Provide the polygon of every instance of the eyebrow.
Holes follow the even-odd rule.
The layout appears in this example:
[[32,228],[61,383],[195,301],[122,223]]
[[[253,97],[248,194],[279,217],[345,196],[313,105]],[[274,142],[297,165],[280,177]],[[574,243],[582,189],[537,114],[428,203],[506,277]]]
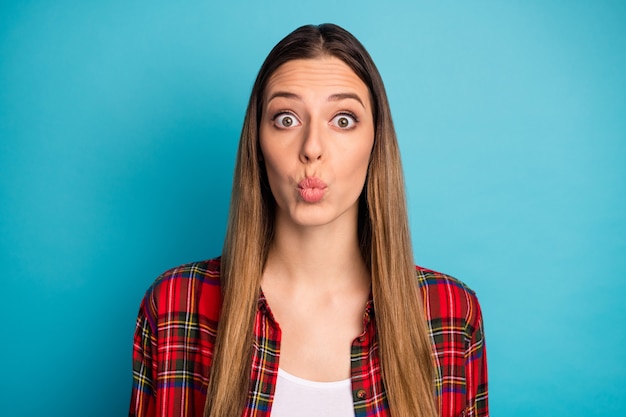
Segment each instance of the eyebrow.
[[353,93],[337,93],[339,94],[334,94],[330,96],[328,100],[331,101],[338,101],[347,99],[351,99],[355,100],[360,103],[363,108],[365,108],[365,106],[363,102],[359,96],[357,94]]
[[[360,103],[364,109],[365,107],[364,103],[358,95],[354,93],[337,93],[329,96],[328,101],[339,101],[347,99],[352,99]],[[302,98],[298,95],[294,93],[283,91],[279,91],[272,94],[268,99],[267,103],[271,102],[273,99],[281,97],[295,100],[302,101]]]

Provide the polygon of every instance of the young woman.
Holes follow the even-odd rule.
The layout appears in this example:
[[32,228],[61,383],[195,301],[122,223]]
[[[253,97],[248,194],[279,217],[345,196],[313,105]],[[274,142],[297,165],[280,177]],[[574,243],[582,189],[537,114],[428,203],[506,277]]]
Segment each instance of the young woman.
[[228,228],[221,258],[185,265],[166,272],[150,287],[140,307],[134,345],[133,385],[130,415],[146,417],[315,416],[488,416],[487,377],[482,317],[476,295],[457,279],[413,265],[400,157],[384,86],[373,61],[359,41],[338,26],[328,24],[298,28],[275,46],[262,66],[252,90],[239,145]]

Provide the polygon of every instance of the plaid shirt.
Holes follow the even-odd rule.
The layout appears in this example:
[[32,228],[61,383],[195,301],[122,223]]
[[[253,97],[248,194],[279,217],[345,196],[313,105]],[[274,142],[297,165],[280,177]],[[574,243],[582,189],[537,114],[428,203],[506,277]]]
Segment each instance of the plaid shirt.
[[[180,266],[165,273],[151,286],[141,304],[134,337],[133,362],[133,383],[129,416],[141,417],[182,417],[203,416],[209,372],[216,335],[221,296],[219,277],[219,259]],[[475,294],[458,280],[436,272],[417,267],[417,275],[422,293],[437,365],[435,386],[440,416],[488,416],[487,379],[486,357],[481,311]],[[390,415],[386,395],[381,376],[373,304],[370,299],[364,314],[364,331],[351,345],[351,377],[355,417],[385,417]],[[254,330],[254,341],[250,388],[244,416],[269,417],[277,376],[280,346],[280,330],[263,295],[260,295]]]

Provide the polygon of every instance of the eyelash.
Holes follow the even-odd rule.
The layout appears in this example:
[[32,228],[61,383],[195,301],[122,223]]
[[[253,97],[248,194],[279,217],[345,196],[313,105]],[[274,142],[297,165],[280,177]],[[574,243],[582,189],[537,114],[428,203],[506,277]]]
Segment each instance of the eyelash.
[[271,120],[274,121],[280,116],[283,115],[290,115],[295,117],[292,111],[282,110],[277,112],[272,116]]
[[282,116],[289,116],[293,119],[299,124],[300,120],[295,116],[293,112],[284,110],[276,113],[271,119],[272,122],[276,128],[281,129],[285,129],[289,127],[287,126],[279,126],[276,122],[277,119]]
[[352,118],[357,122],[359,121],[356,115],[353,113],[349,111],[342,111],[335,115],[335,117],[338,116],[343,115],[348,116]]
[[[334,115],[330,120],[333,120],[340,116],[344,116],[348,117],[352,119],[355,125],[359,123],[359,119],[354,113],[347,111],[343,111]],[[289,115],[299,123],[301,121],[295,116],[293,112],[285,110],[283,110],[276,113],[270,120],[275,124],[277,119],[281,116],[285,115]],[[356,126],[353,126],[345,129],[351,129]],[[284,127],[276,126],[279,128],[286,128]]]
[[348,111],[343,111],[341,112],[336,114],[331,120],[336,118],[339,116],[346,116],[351,118],[354,120],[355,124],[359,122],[359,120],[357,116],[353,113]]

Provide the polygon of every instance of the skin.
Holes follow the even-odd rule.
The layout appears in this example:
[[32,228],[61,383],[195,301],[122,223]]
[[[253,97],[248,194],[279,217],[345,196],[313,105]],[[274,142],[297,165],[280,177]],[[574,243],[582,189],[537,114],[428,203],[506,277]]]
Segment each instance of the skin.
[[[356,203],[363,187],[374,138],[373,120],[368,88],[345,63],[335,58],[290,61],[279,68],[269,80],[260,130],[260,145],[265,159],[269,182],[279,209],[280,220],[293,223],[300,226],[316,226],[330,223],[345,215],[351,218],[356,216],[357,207]],[[310,204],[299,198],[297,184],[306,177],[317,177],[328,185],[326,196],[317,204]],[[332,98],[339,94],[350,94],[356,98]],[[289,93],[296,96],[286,97]]]
[[[268,81],[260,126],[260,144],[272,192],[277,204],[275,233],[262,279],[262,288],[282,332],[280,367],[302,378],[319,381],[332,381],[350,378],[350,343],[363,332],[363,314],[370,290],[370,277],[359,251],[357,236],[358,199],[363,189],[374,139],[373,115],[368,88],[349,67],[336,57],[321,57],[314,59],[289,61],[277,69]],[[319,200],[309,201],[298,185],[306,178],[317,178],[326,185]]]

